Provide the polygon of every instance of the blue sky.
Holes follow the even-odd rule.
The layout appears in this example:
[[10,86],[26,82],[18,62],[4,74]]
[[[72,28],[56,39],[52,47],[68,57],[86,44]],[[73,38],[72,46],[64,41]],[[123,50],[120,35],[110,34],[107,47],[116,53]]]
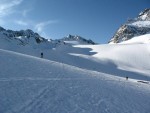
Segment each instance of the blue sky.
[[133,18],[135,17],[143,10],[150,7],[150,0],[0,0],[0,26],[1,26],[7,29],[17,30],[26,29],[31,29],[46,38],[58,39],[68,35],[69,34],[75,35],[79,35],[85,38],[94,40],[95,42],[102,43],[107,43],[112,36],[113,36],[116,31],[122,24],[126,22],[128,18]]

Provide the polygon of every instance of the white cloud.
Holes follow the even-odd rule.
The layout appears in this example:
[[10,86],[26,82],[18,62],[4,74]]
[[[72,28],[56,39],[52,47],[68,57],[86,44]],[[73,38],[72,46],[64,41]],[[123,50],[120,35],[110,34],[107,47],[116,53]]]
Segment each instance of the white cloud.
[[54,24],[59,22],[55,20],[50,20],[48,21],[39,23],[35,25],[35,30],[38,32],[42,32],[45,27],[51,24]]
[[44,32],[40,33],[41,36],[47,39],[52,39],[50,36],[43,31]]
[[45,38],[50,39],[51,37],[45,33],[44,29],[49,25],[58,23],[58,21],[56,20],[48,20],[50,21],[41,22],[35,25],[34,29],[37,31],[35,32],[37,32],[42,36]]
[[24,26],[27,26],[29,24],[27,22],[20,20],[15,21],[16,24]]
[[28,12],[28,10],[24,10],[22,14],[25,18]]
[[22,12],[22,16],[24,17],[28,16],[26,15],[33,9],[24,9]]
[[18,5],[24,1],[22,0],[1,0],[0,3],[0,17],[6,16],[7,15],[13,12],[14,11],[13,8],[14,7]]

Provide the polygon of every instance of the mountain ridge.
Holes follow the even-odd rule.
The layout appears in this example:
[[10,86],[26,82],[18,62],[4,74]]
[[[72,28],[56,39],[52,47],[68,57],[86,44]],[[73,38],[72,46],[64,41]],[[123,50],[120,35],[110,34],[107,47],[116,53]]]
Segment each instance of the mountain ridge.
[[150,8],[148,9],[146,9],[140,13],[139,14],[136,18],[132,19],[130,19],[118,29],[114,35],[108,43],[119,43],[130,39],[136,36],[144,35],[145,34],[150,33]]
[[65,37],[61,39],[54,39],[56,40],[51,39],[47,39],[43,37],[41,37],[38,33],[34,32],[30,29],[23,30],[17,31],[9,30],[9,29],[7,30],[2,27],[0,27],[0,37],[11,42],[12,41],[16,42],[18,44],[16,45],[21,45],[25,46],[30,44],[33,45],[40,45],[45,43],[50,45],[52,46],[61,45],[59,44],[64,44],[64,41],[78,41],[82,44],[95,44],[95,42],[93,42],[93,41],[89,39],[89,40],[77,35],[73,36],[74,35],[67,35],[70,37]]

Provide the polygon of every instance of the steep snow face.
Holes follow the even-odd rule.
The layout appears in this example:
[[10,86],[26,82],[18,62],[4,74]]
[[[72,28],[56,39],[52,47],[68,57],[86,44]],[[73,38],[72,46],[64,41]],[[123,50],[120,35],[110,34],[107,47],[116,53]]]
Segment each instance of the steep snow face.
[[148,113],[150,109],[149,107],[150,103],[150,89],[148,84],[144,84],[130,79],[128,81],[123,78],[114,76],[79,68],[61,63],[56,62],[35,57],[14,52],[4,50],[0,49],[0,103],[0,112],[3,113],[68,113],[121,113]]
[[118,29],[118,30],[109,42],[110,43],[119,43],[130,39],[136,36],[144,35],[145,34],[150,33],[150,9],[146,9],[142,12],[141,12],[137,18],[128,20],[128,22],[127,22]]

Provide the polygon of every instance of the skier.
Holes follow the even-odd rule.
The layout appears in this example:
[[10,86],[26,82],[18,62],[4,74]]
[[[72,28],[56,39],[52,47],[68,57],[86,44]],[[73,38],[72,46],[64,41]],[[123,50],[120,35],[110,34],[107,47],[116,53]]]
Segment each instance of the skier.
[[41,58],[43,58],[43,53],[41,53]]

